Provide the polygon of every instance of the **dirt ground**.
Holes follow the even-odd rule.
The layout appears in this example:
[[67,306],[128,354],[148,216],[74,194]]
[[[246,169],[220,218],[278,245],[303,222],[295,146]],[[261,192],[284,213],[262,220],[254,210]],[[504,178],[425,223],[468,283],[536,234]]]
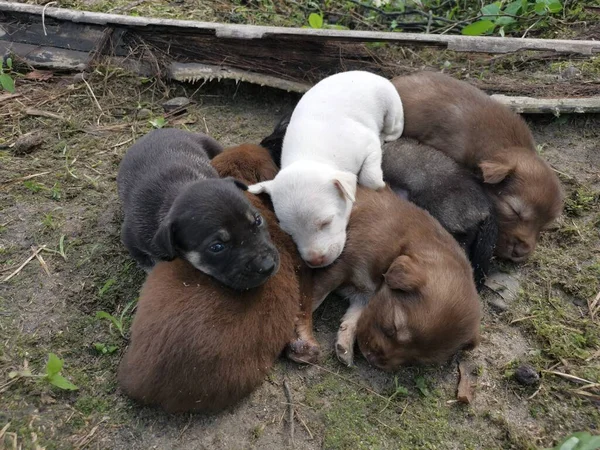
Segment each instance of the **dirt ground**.
[[[295,412],[294,443],[298,449],[448,449],[545,448],[569,433],[583,430],[597,433],[600,422],[600,331],[591,304],[600,290],[600,116],[528,118],[543,156],[555,167],[569,196],[565,212],[553,229],[544,233],[534,257],[522,266],[498,264],[495,284],[482,295],[485,306],[482,346],[461,358],[472,366],[477,383],[475,401],[469,406],[456,403],[457,361],[441,367],[405,368],[392,375],[375,370],[359,357],[354,369],[343,368],[335,358],[332,344],[345,304],[334,297],[315,313],[317,336],[325,351],[319,366],[299,366],[283,359],[262,386],[237,408],[212,418],[193,415],[169,416],[152,408],[141,408],[122,396],[116,386],[115,369],[126,346],[131,310],[123,315],[123,334],[109,321],[95,318],[98,310],[120,318],[125,306],[136,299],[144,277],[126,253],[119,240],[120,213],[116,190],[116,172],[122,156],[135,139],[153,128],[149,120],[165,118],[167,126],[207,132],[223,144],[256,143],[269,134],[278,117],[293,106],[297,96],[229,82],[167,86],[116,69],[100,67],[86,77],[56,74],[47,81],[17,80],[17,97],[0,93],[0,407],[0,448],[197,449],[288,448],[291,436],[283,380],[290,382]],[[80,388],[76,391],[64,391],[50,385],[43,377],[21,376],[27,366],[33,375],[43,374],[50,351],[65,361],[61,374]],[[517,382],[513,373],[524,362],[541,372],[541,381],[528,387]],[[181,115],[166,115],[161,103],[176,96],[186,96],[194,101]],[[12,144],[29,131],[39,134],[41,144],[17,155]],[[39,248],[43,263],[35,257],[8,281],[3,281]]]

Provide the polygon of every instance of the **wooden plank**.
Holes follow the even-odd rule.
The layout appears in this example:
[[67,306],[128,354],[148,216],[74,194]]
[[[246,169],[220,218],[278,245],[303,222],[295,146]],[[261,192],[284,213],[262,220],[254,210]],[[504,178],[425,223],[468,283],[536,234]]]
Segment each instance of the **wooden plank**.
[[9,42],[0,40],[0,54],[5,54],[12,53],[25,61],[32,66],[36,68],[60,70],[68,70],[81,71],[85,69],[90,59],[90,53],[44,46]]
[[[205,22],[149,18],[79,11],[49,7],[45,11],[45,16],[57,19],[89,24],[140,27],[160,26],[193,29],[199,32],[211,34],[224,39],[243,39],[247,40],[282,37],[318,40],[336,40],[366,42],[371,41],[392,42],[397,44],[434,46],[443,47],[456,51],[495,53],[507,53],[522,50],[548,51],[589,55],[600,54],[600,41],[582,40],[523,39],[519,38],[483,37],[364,31],[329,30],[319,29],[274,27],[212,23]],[[0,1],[0,11],[19,12],[42,15],[43,7],[37,5]]]
[[536,114],[553,114],[558,115],[562,113],[600,113],[600,96],[585,98],[568,98],[552,99],[524,97],[516,97],[501,95],[492,95],[492,98],[508,106],[517,113]]

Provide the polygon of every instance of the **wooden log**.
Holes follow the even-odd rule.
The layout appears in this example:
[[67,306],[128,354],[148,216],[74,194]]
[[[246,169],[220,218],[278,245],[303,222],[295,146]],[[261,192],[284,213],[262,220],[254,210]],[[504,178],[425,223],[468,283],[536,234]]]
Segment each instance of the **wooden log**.
[[[584,40],[564,40],[520,38],[485,37],[366,31],[357,31],[299,28],[291,28],[213,23],[203,22],[139,17],[81,11],[49,7],[45,9],[45,16],[57,19],[81,23],[111,26],[151,27],[173,27],[193,30],[225,39],[240,39],[249,40],[284,37],[308,40],[336,40],[362,42],[387,42],[406,45],[419,45],[444,47],[450,50],[465,52],[508,53],[523,50],[547,51],[592,55],[600,53],[600,41]],[[41,15],[44,9],[42,6],[12,2],[0,1],[0,11],[17,12]]]
[[516,112],[522,114],[551,114],[558,115],[566,113],[600,113],[600,96],[585,98],[560,98],[556,99],[544,98],[518,97],[499,95],[491,95],[496,100],[508,106]]

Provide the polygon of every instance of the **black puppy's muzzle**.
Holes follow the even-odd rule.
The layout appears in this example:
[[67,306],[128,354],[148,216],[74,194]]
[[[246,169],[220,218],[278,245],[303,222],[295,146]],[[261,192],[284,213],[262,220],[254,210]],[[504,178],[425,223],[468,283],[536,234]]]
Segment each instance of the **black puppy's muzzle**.
[[246,271],[250,274],[260,277],[268,277],[274,274],[278,270],[279,262],[279,256],[277,251],[273,251],[255,258],[246,265]]

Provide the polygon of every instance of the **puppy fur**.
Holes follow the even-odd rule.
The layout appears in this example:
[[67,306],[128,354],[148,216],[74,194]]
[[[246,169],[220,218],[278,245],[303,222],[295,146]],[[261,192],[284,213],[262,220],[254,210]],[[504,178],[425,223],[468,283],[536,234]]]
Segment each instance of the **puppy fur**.
[[465,251],[472,265],[477,289],[482,287],[489,270],[498,233],[498,226],[493,204],[483,188],[471,173],[444,154],[431,147],[419,143],[413,139],[401,138],[396,141],[384,144],[383,167],[385,179],[394,192],[405,191],[407,199],[430,213],[445,229],[451,233]]
[[439,73],[423,72],[408,76],[396,77],[392,81],[402,98],[405,110],[405,125],[404,136],[414,138],[441,151],[480,175],[487,191],[494,203],[498,215],[499,229],[496,253],[500,257],[518,262],[525,260],[534,250],[540,231],[560,215],[563,207],[564,194],[557,176],[546,162],[537,155],[534,139],[524,120],[505,106],[497,102],[474,86]]
[[[482,287],[490,267],[498,232],[498,225],[492,202],[481,185],[469,171],[441,152],[431,147],[418,143],[415,139],[401,138],[395,141],[384,144],[382,166],[384,178],[394,192],[428,211],[445,229],[451,233],[465,251],[471,262],[477,287]],[[268,148],[275,163],[280,162],[282,145],[290,115],[282,116],[271,135],[262,140],[261,145]]]
[[[280,270],[261,286],[242,292],[234,291],[219,284],[184,261],[162,262],[150,273],[142,289],[136,315],[132,324],[131,343],[120,365],[118,378],[121,388],[126,394],[142,403],[160,406],[169,412],[195,411],[213,413],[232,406],[260,385],[287,343],[294,339],[294,325],[303,301],[300,277],[305,267],[291,238],[280,229],[268,200],[248,194],[249,200],[265,219],[269,232],[279,251],[280,257]],[[266,150],[250,146],[241,146],[223,152],[212,161],[221,176],[234,176],[245,183],[259,182],[273,177],[277,170]],[[310,313],[310,297],[305,302]]]
[[154,130],[139,140],[128,150],[120,166],[117,180],[125,217],[122,229],[122,241],[136,261],[148,272],[157,261],[169,261],[179,257],[187,260],[197,269],[215,278],[225,285],[238,290],[248,289],[264,283],[278,268],[278,254],[270,239],[259,212],[252,206],[244,194],[246,186],[233,178],[221,179],[210,163],[209,157],[218,155],[223,148],[209,136],[173,129]]
[[266,192],[270,195],[281,227],[293,237],[303,259],[312,267],[323,267],[332,263],[342,252],[346,236],[345,232],[355,194],[357,182],[369,188],[379,189],[384,187],[381,165],[382,154],[381,145],[383,141],[396,140],[403,132],[403,106],[397,92],[388,80],[375,74],[359,71],[350,71],[333,75],[319,82],[304,95],[294,110],[283,143],[281,163],[281,170],[274,180],[251,186],[250,191],[254,193]]
[[472,277],[471,268],[464,253],[449,233],[429,214],[386,188],[381,193],[359,188],[348,228],[348,239],[344,252],[332,266],[315,271],[314,275],[313,308],[317,307],[330,292],[336,291],[350,300],[350,306],[343,319],[338,334],[336,350],[339,359],[346,364],[352,364],[355,337],[364,356],[375,366],[385,370],[393,370],[402,364],[444,362],[461,348],[471,348],[478,344],[481,307]]

